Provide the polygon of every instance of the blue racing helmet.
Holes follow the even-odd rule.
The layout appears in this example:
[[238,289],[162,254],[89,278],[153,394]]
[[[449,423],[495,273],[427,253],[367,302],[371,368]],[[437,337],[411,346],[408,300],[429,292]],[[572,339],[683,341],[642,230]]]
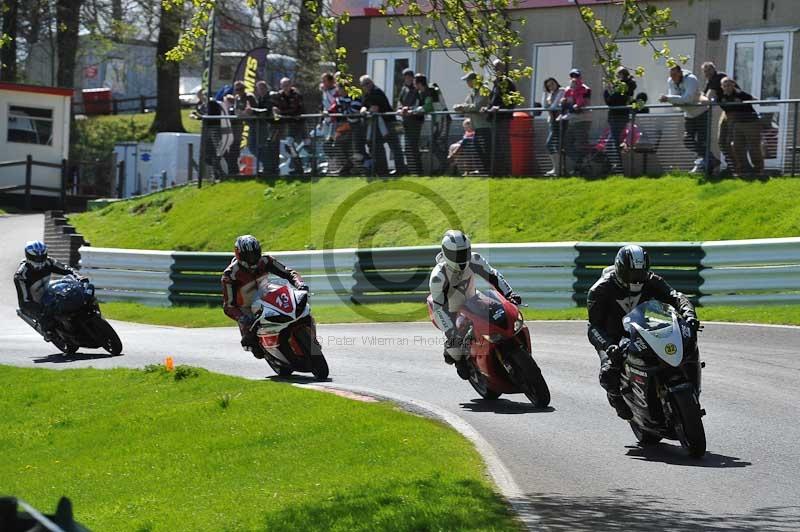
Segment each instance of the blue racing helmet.
[[39,240],[27,241],[25,248],[25,260],[35,268],[40,268],[44,266],[48,256],[48,246]]

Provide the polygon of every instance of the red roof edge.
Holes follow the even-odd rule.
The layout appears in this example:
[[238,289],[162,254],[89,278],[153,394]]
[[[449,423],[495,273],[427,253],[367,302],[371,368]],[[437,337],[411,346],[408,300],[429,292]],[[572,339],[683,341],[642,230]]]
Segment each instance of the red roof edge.
[[7,90],[21,92],[67,96],[71,97],[75,94],[73,89],[57,87],[42,86],[23,84],[4,82],[0,82],[0,90]]

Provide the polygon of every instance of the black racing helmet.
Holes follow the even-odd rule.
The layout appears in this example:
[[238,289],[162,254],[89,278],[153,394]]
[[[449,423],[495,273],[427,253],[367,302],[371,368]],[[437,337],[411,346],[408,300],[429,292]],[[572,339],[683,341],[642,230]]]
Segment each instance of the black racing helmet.
[[632,292],[640,292],[647,279],[650,268],[650,260],[648,254],[641,246],[635,245],[626,245],[619,249],[615,259],[614,268],[614,276],[617,283],[623,288]]
[[251,235],[242,235],[237,238],[235,244],[235,256],[240,266],[247,270],[254,269],[257,265],[262,255],[260,243],[257,238]]
[[454,270],[461,271],[465,270],[471,259],[471,243],[469,237],[459,230],[448,230],[445,234],[442,240],[442,251],[446,262],[449,267]]

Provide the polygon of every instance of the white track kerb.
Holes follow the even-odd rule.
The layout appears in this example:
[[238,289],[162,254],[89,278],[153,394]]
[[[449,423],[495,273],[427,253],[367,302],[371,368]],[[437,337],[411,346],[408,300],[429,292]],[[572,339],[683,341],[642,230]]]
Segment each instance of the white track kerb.
[[535,530],[539,517],[532,513],[529,507],[523,501],[524,492],[517,484],[493,447],[476,429],[461,417],[435,405],[395,393],[381,391],[367,387],[344,385],[329,383],[316,383],[314,384],[295,384],[299,387],[309,389],[323,389],[340,390],[370,396],[395,402],[408,411],[443,421],[473,443],[486,465],[489,474],[501,494],[511,506],[519,518],[529,530]]

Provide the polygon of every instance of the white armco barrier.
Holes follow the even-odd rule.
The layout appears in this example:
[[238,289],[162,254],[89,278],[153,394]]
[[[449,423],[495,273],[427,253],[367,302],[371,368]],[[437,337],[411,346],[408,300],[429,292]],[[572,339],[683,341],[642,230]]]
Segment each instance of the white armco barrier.
[[701,246],[705,255],[701,263],[705,268],[700,272],[703,279],[700,290],[703,295],[700,299],[701,305],[794,304],[800,302],[800,238],[777,238],[769,239],[704,242]]
[[95,286],[97,297],[102,301],[135,301],[151,305],[170,306],[169,296],[171,281],[170,276],[173,260],[171,251],[134,250],[106,248],[98,248],[83,246],[79,251],[81,257],[80,264],[81,273],[89,278]]

